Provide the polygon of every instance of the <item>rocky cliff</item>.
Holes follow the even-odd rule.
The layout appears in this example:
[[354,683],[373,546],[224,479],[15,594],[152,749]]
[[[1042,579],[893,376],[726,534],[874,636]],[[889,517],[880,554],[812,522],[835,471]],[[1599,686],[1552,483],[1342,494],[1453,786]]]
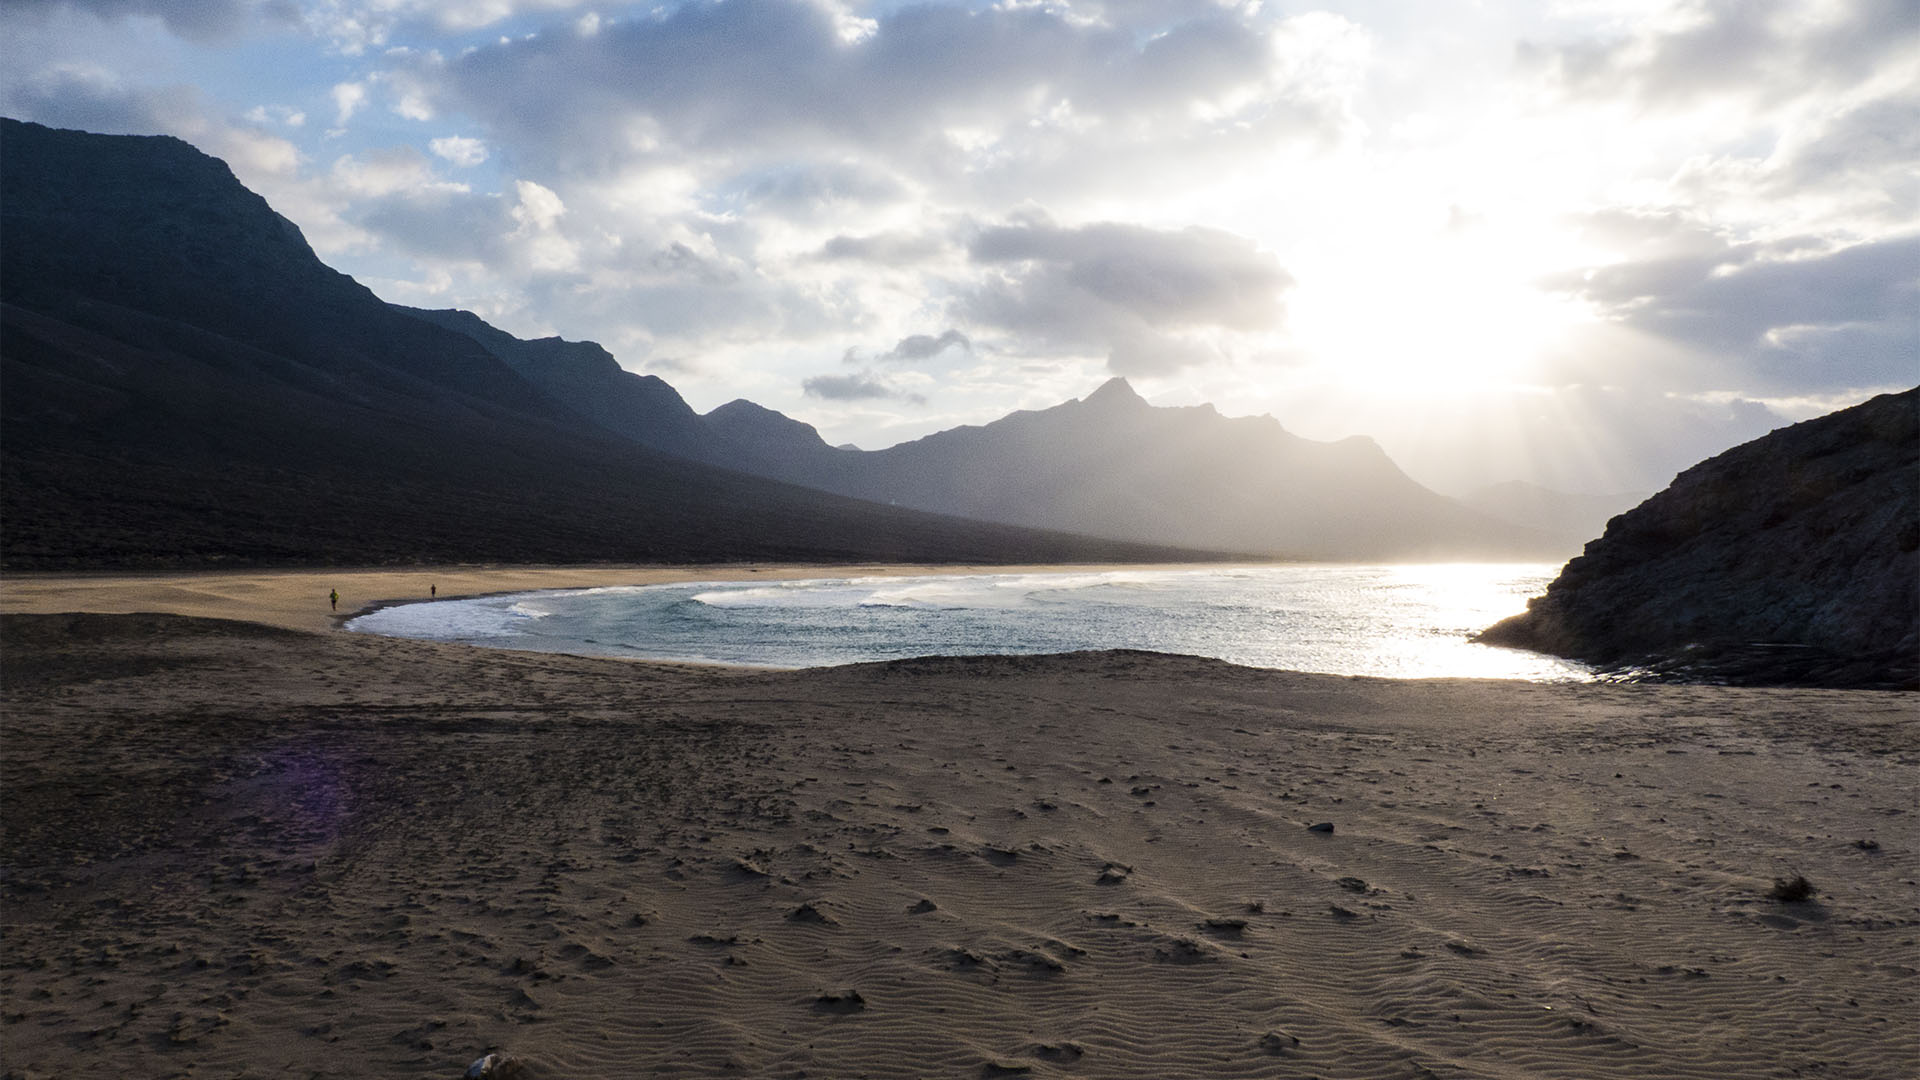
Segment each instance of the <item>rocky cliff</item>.
[[1783,429],[1709,459],[1679,475],[1668,488],[1617,519],[1521,614],[1493,626],[1479,637],[1482,642],[1539,650],[1603,665],[1754,684],[1914,687],[1920,660],[1920,387]]

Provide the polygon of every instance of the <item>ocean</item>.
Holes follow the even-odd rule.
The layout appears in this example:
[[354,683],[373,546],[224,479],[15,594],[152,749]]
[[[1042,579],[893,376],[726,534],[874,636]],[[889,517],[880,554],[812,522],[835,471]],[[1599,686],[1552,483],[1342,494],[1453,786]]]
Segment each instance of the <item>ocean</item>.
[[1591,669],[1559,658],[1469,643],[1468,635],[1524,608],[1526,598],[1541,593],[1559,568],[1551,564],[1288,565],[1221,568],[1133,569],[1080,572],[817,578],[805,580],[703,582],[536,592],[390,606],[348,622],[353,631],[502,648],[630,658],[798,668],[932,655],[1019,654],[1124,648],[1207,656],[1249,666],[1348,675],[1583,680]]

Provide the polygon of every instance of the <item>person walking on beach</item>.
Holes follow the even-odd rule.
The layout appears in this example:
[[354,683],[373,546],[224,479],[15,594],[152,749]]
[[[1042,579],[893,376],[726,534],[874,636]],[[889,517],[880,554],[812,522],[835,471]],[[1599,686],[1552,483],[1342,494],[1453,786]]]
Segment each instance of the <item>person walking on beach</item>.
[[332,610],[337,611],[337,606],[339,595],[336,588],[330,591],[330,603]]
[[430,584],[430,598],[437,598],[437,584]]

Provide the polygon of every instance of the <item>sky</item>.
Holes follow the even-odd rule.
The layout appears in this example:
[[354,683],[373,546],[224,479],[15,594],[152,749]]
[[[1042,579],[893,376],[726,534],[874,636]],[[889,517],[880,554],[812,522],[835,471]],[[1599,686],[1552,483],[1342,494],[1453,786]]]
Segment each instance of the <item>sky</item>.
[[1693,462],[1780,426],[1920,382],[1920,5],[1908,0],[1374,0],[1321,4],[1247,0],[931,0],[698,0],[635,5],[567,0],[0,0],[0,113],[64,128],[177,136],[216,156],[300,228],[323,259],[397,304],[468,309],[517,336],[598,340],[628,369],[662,376],[702,412],[742,396],[815,425],[830,442],[873,448],[1082,396],[1119,374],[1155,405],[1212,404],[1228,416],[1268,414],[1310,439],[1370,435],[1414,478],[1449,494],[1512,479],[1583,493],[1652,492]]

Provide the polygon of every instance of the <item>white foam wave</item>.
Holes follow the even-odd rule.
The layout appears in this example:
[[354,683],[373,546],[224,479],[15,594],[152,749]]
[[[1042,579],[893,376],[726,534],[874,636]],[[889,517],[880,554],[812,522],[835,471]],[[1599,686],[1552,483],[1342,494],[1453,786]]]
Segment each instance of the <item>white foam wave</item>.
[[987,609],[1005,610],[1027,606],[1031,601],[1031,590],[1002,579],[912,579],[901,581],[893,587],[872,590],[861,606],[948,610]]
[[508,605],[481,599],[398,605],[381,609],[348,621],[345,628],[353,631],[445,641],[474,641],[513,636],[529,620],[511,615]]
[[1437,568],[1276,566],[1253,568],[1093,571],[1047,574],[944,575],[616,586],[406,605],[372,613],[348,623],[352,630],[505,647],[787,667],[928,654],[1132,647],[1215,656],[1238,663],[1368,675],[1578,678],[1579,667],[1467,643],[1467,631],[1516,610],[1551,577],[1552,566]]
[[1098,599],[1087,594],[1101,590],[1142,591],[1164,587],[1170,579],[1190,572],[1117,571],[1082,574],[978,575],[805,580],[763,585],[716,584],[693,594],[689,599],[707,606],[721,608],[897,608],[927,610],[1010,610],[1074,599]]
[[825,608],[855,606],[866,591],[849,588],[850,583],[844,580],[787,581],[779,584],[730,587],[724,584],[692,595],[691,600],[711,607],[726,608],[765,608],[788,607]]

